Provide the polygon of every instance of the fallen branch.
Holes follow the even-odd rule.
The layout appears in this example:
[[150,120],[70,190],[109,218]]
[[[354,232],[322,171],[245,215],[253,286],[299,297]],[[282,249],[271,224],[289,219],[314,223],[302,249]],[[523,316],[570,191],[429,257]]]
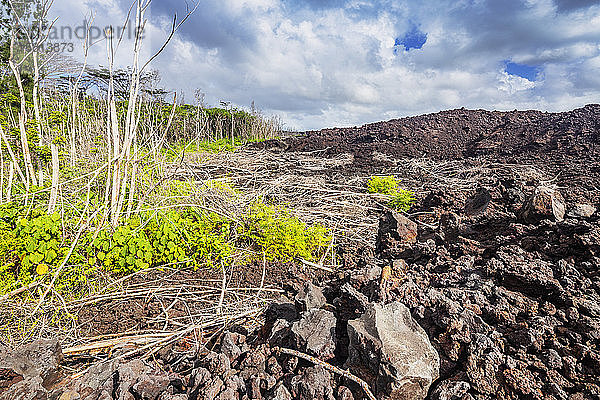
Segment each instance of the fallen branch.
[[26,286],[23,286],[8,293],[0,297],[0,304],[4,303],[4,302],[10,298],[26,291],[33,288],[37,287],[40,283],[39,281],[35,281]]
[[312,267],[323,270],[323,271],[330,272],[330,273],[335,272],[331,268],[315,263],[302,259],[300,259],[301,262],[306,265]]
[[294,356],[301,358],[305,360],[321,366],[326,369],[332,372],[342,376],[357,383],[364,391],[367,397],[371,400],[377,400],[371,391],[367,383],[363,380],[350,373],[349,371],[343,370],[332,365],[315,357],[309,355],[295,350],[284,348],[278,347],[274,347],[274,350],[277,352]]

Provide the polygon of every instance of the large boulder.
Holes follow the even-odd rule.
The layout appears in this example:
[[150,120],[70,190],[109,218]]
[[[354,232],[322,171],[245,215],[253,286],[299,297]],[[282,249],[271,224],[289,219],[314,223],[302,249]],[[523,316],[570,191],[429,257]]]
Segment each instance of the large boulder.
[[523,219],[527,222],[537,222],[543,219],[548,219],[556,221],[562,221],[564,218],[566,210],[566,203],[560,192],[556,189],[544,186],[538,186],[523,206],[522,213]]
[[46,399],[48,395],[48,390],[61,376],[60,364],[63,356],[60,344],[55,340],[38,340],[11,351],[6,348],[0,348],[0,400],[33,399]]
[[380,218],[377,238],[376,243],[377,252],[380,253],[395,249],[401,249],[416,243],[418,231],[417,224],[401,214],[400,214],[395,211],[388,211]]
[[424,399],[432,382],[439,377],[440,360],[438,354],[431,344],[425,332],[413,319],[408,308],[399,302],[393,302],[385,305],[371,304],[360,318],[348,322],[349,345],[349,356],[345,366],[357,375],[376,387],[378,396],[382,398],[410,400],[415,399]]
[[320,309],[313,309],[304,313],[301,319],[293,323],[291,327],[291,334],[294,340],[295,347],[319,358],[326,360],[334,357],[335,343],[335,336],[336,318],[332,312]]

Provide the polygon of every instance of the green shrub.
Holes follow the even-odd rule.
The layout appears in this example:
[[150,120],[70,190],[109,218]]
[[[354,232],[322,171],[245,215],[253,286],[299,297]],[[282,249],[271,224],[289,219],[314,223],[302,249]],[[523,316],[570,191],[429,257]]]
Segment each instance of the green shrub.
[[390,196],[390,199],[387,204],[389,208],[405,212],[409,211],[415,200],[413,192],[399,188],[400,181],[392,176],[372,176],[367,184],[369,193],[377,193]]
[[369,179],[368,185],[368,191],[371,193],[376,193],[390,195],[396,192],[398,188],[399,182],[392,176],[374,176]]
[[[179,267],[219,266],[230,264],[236,247],[249,246],[262,257],[263,251],[269,261],[289,261],[299,258],[315,261],[332,242],[327,230],[319,224],[308,226],[292,215],[287,209],[256,202],[244,216],[237,222],[214,213],[200,212],[192,208],[186,208],[153,214],[149,212],[140,214],[126,220],[116,228],[108,227],[97,232],[91,231],[83,234],[53,287],[68,298],[78,297],[93,281],[88,279],[102,270],[119,275],[125,275],[152,267],[170,266]],[[24,210],[11,206],[0,206],[0,295],[37,280],[46,279],[62,264],[72,245],[74,226],[77,221],[66,221],[64,228],[59,214],[48,215],[40,210],[34,210],[28,217]],[[219,181],[218,190],[232,190],[231,186],[226,182]],[[257,257],[249,257],[248,262]]]
[[413,192],[402,189],[400,189],[395,193],[390,195],[391,199],[389,200],[388,205],[390,208],[404,212],[408,212],[415,200]]
[[228,259],[234,248],[228,243],[231,229],[229,221],[213,213],[207,214],[201,214],[188,211],[180,212],[171,210],[167,213],[154,216],[146,215],[142,216],[148,221],[143,225],[139,216],[131,218],[113,232],[101,231],[97,238],[91,244],[92,251],[88,259],[90,264],[98,263],[111,272],[119,274],[127,274],[151,267],[174,264],[197,267],[203,265],[213,265],[218,261]]
[[145,231],[139,228],[140,224],[140,219],[136,217],[128,220],[125,225],[118,226],[113,233],[106,230],[101,231],[96,238],[92,242],[90,248],[92,252],[89,256],[88,261],[89,265],[95,265],[99,263],[104,266],[108,270],[115,273],[124,274],[133,272],[147,268],[151,265],[154,253],[149,239]]
[[268,205],[257,201],[251,208],[249,213],[246,217],[241,232],[243,237],[256,246],[256,250],[265,254],[267,260],[271,261],[278,260],[286,262],[298,258],[309,260],[316,260],[318,256],[331,242],[331,237],[323,226],[319,224],[308,226],[292,215],[285,208]]
[[0,208],[0,251],[0,292],[5,292],[13,289],[17,286],[26,285],[49,272],[52,268],[57,266],[65,253],[65,249],[61,247],[62,236],[60,216],[58,213],[48,215],[35,210],[29,218],[25,218],[20,209],[12,205],[5,205]]

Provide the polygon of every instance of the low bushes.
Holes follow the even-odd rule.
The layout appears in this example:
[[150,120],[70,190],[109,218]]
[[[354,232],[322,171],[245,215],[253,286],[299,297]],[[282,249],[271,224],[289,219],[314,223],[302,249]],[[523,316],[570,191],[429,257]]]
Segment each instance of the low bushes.
[[[184,267],[220,266],[229,264],[234,256],[246,263],[264,256],[270,261],[289,261],[299,258],[316,261],[329,245],[331,238],[325,228],[320,225],[307,226],[284,207],[270,205],[258,201],[251,205],[247,213],[236,220],[189,207],[184,207],[163,212],[145,212],[130,218],[115,229],[107,228],[97,231],[91,230],[80,237],[73,252],[55,284],[55,288],[71,297],[81,291],[89,278],[101,272],[124,275],[148,268],[165,266]],[[43,280],[46,275],[54,273],[67,255],[74,239],[74,223],[62,220],[59,214],[47,215],[35,210],[27,216],[26,211],[10,205],[4,205],[0,210],[0,295],[37,280]]]
[[387,205],[391,208],[396,210],[405,212],[409,211],[415,200],[413,192],[399,188],[400,181],[392,176],[372,176],[367,184],[368,192],[382,194],[389,196],[389,199]]

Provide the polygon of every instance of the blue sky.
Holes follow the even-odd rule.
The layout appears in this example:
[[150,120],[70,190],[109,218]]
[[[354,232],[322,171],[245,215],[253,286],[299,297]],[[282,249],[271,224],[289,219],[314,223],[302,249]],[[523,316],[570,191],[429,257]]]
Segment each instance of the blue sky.
[[[245,108],[253,101],[267,113],[281,116],[288,127],[301,130],[333,126],[348,126],[459,107],[507,110],[518,109],[565,110],[600,101],[600,0],[460,0],[456,1],[326,0],[202,0],[197,10],[179,32],[165,52],[151,65],[162,73],[161,85],[184,94],[187,102],[193,102],[195,89],[201,89],[211,105],[225,99]],[[122,20],[130,3],[124,0],[61,0],[53,5],[60,24],[76,24],[91,12],[95,12],[95,23],[100,26]],[[186,6],[185,0],[153,0],[148,15],[148,39],[144,48],[148,54],[161,43],[173,14],[181,16]],[[106,64],[105,46],[100,42],[90,53],[88,60],[90,64]],[[132,52],[125,42],[117,58],[119,64],[128,65]]]

